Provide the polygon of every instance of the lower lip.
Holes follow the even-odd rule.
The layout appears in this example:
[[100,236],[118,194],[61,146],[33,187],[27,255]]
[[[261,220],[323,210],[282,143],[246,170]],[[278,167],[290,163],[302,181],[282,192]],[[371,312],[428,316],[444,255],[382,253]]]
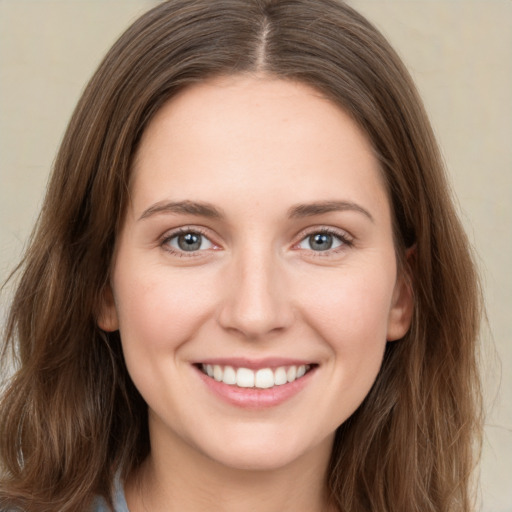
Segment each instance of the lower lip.
[[278,406],[296,395],[310,382],[312,375],[316,370],[315,366],[302,377],[290,383],[265,389],[255,388],[243,388],[219,382],[203,373],[200,369],[196,368],[198,374],[209,390],[226,402],[237,407],[252,409],[260,409]]

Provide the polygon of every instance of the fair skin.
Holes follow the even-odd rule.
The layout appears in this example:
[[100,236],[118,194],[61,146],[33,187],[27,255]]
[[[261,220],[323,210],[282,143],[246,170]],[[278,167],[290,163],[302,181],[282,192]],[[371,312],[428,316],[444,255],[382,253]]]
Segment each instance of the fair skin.
[[131,201],[117,242],[111,284],[98,324],[105,330],[120,330],[126,363],[132,379],[148,404],[151,453],[139,472],[125,484],[130,511],[319,511],[329,510],[326,472],[336,428],[356,410],[370,389],[379,370],[386,342],[401,338],[409,327],[412,305],[411,292],[397,269],[390,206],[377,161],[365,136],[343,111],[308,86],[261,76],[236,76],[211,80],[185,89],[159,111],[145,132],[134,162]]

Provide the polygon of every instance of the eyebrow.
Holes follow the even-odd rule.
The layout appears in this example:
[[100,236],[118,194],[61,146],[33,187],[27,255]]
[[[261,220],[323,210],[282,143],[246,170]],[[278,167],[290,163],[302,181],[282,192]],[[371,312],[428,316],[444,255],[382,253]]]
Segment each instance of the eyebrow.
[[217,208],[209,203],[185,200],[176,202],[168,201],[159,202],[146,209],[139,218],[139,220],[145,219],[154,215],[162,213],[179,214],[185,214],[219,219],[224,217],[221,211]]
[[[145,210],[138,220],[142,220],[157,214],[165,213],[174,214],[186,214],[190,215],[216,219],[222,219],[225,217],[221,210],[209,203],[186,200],[184,201],[162,201],[155,204]],[[339,211],[353,211],[361,213],[374,222],[372,215],[366,209],[355,203],[347,201],[322,201],[292,206],[288,211],[288,218],[304,218]]]
[[290,208],[287,215],[291,218],[302,218],[319,215],[332,212],[341,211],[353,211],[358,212],[366,216],[370,220],[374,223],[374,219],[370,212],[356,203],[345,201],[323,201],[297,205]]

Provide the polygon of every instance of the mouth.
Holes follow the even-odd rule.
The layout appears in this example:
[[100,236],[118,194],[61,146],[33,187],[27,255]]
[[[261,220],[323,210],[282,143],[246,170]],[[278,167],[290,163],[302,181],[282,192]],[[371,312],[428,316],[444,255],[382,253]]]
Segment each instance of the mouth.
[[226,365],[200,363],[196,366],[200,371],[210,378],[214,380],[236,388],[245,388],[268,389],[275,388],[286,384],[290,384],[301,379],[318,365],[312,364],[292,365],[280,366],[276,368],[267,367],[256,369]]

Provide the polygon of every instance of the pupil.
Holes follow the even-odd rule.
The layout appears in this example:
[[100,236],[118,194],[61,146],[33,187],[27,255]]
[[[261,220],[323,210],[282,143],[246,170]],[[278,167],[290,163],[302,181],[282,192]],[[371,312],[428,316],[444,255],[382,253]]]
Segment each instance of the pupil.
[[332,247],[333,242],[333,238],[331,235],[323,233],[318,233],[310,237],[310,245],[313,250],[323,251],[328,250]]
[[201,245],[201,235],[193,233],[187,233],[178,237],[178,244],[180,248],[185,251],[191,251],[198,250]]

